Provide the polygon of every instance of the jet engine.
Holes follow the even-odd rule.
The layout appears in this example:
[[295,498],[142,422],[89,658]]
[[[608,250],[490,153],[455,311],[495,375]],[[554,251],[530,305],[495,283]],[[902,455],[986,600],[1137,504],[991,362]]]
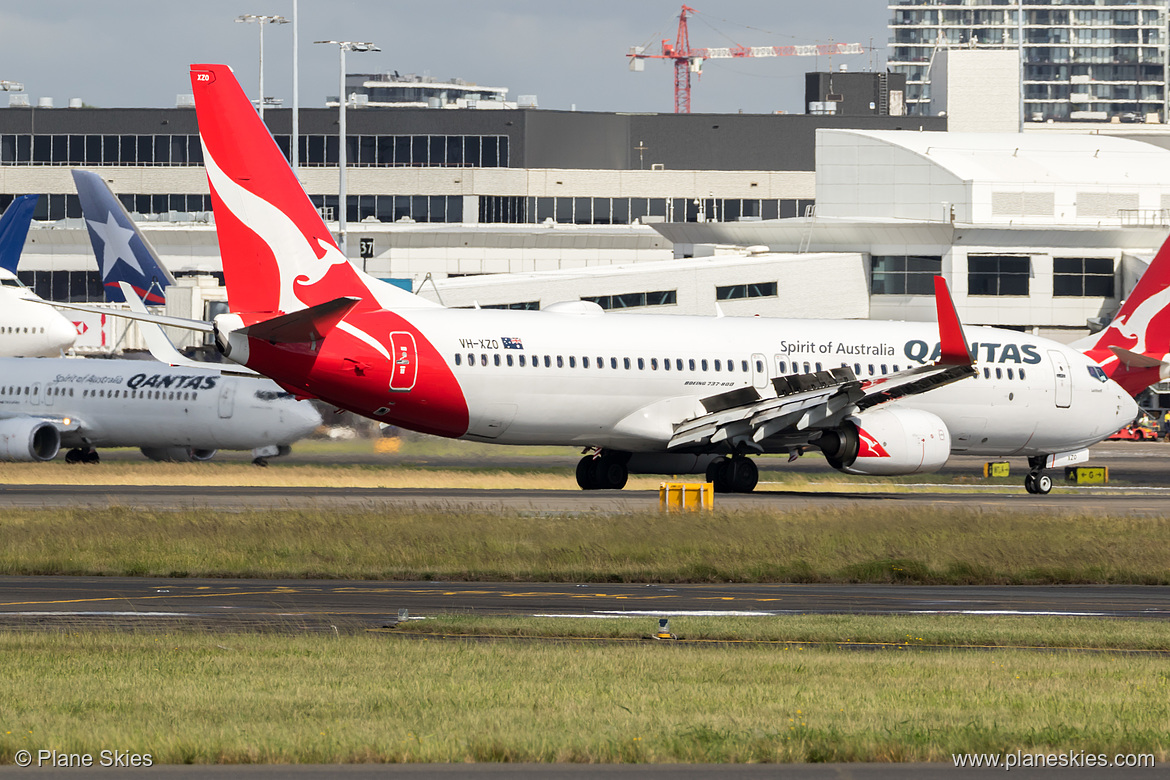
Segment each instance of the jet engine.
[[61,440],[59,430],[51,422],[27,417],[19,417],[0,420],[0,460],[19,461],[50,461],[58,454]]
[[829,464],[842,472],[861,475],[901,475],[935,471],[945,464],[950,454],[950,436],[944,422],[934,414],[919,410],[899,408],[879,408],[850,417],[837,429],[825,432],[814,444],[822,449]]
[[187,447],[158,447],[148,448],[144,447],[140,450],[146,457],[154,461],[177,462],[202,462],[209,461],[218,451],[214,449],[203,449]]

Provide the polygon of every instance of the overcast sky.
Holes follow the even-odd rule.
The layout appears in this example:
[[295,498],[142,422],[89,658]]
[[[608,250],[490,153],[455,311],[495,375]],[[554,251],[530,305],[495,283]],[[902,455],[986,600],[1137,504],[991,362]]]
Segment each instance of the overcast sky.
[[[317,107],[337,91],[337,48],[313,45],[314,39],[367,40],[381,46],[382,52],[347,55],[348,71],[417,73],[509,88],[509,99],[535,93],[542,108],[593,111],[673,111],[673,69],[669,61],[647,61],[644,73],[630,73],[625,55],[631,45],[646,44],[658,53],[661,38],[675,39],[680,3],[673,0],[534,0],[377,2],[366,0],[299,0],[300,98],[302,107]],[[76,96],[97,107],[173,107],[177,93],[190,93],[188,65],[193,62],[222,62],[231,65],[250,94],[257,90],[258,26],[233,22],[240,13],[292,15],[292,0],[203,0],[196,2],[109,0],[102,2],[40,0],[32,3],[5,3],[0,10],[0,79],[23,83],[34,106],[40,97],[52,97],[59,108]],[[689,22],[692,47],[791,45],[835,41],[877,46],[872,54],[834,58],[833,68],[845,63],[852,71],[884,66],[889,11],[883,0],[694,0],[700,13]],[[825,57],[786,57],[711,61],[693,90],[693,112],[801,112],[804,72],[829,67]],[[291,103],[291,24],[265,28],[265,92]]]

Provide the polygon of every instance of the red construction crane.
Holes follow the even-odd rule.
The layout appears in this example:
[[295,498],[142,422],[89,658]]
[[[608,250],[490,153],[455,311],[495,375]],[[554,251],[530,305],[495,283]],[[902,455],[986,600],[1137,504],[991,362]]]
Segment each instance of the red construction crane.
[[630,69],[637,71],[644,70],[644,59],[669,59],[674,61],[675,73],[675,113],[690,113],[691,74],[701,75],[703,60],[728,58],[862,54],[865,50],[860,43],[765,47],[751,47],[739,46],[719,48],[690,48],[686,15],[699,12],[683,4],[679,18],[677,41],[672,45],[668,39],[662,39],[662,54],[647,54],[642,47],[632,47],[627,55],[630,59]]

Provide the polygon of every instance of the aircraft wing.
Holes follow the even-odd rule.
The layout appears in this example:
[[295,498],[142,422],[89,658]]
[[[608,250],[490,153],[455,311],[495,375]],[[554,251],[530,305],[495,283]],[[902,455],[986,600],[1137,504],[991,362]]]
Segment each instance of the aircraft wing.
[[707,413],[680,423],[667,447],[674,450],[703,449],[723,443],[733,450],[764,450],[763,441],[769,439],[778,444],[802,444],[815,437],[815,431],[837,427],[849,416],[869,408],[901,398],[919,394],[959,381],[976,373],[962,327],[942,277],[935,277],[935,286],[940,338],[940,358],[936,363],[912,368],[870,380],[859,380],[848,366],[819,372],[778,377],[771,381],[774,394],[763,395],[754,387],[741,388],[701,399]]

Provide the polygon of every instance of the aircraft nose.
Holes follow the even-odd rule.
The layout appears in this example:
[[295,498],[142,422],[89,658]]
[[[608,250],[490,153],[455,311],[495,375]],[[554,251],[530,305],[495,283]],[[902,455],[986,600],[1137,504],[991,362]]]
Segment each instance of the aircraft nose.
[[311,433],[322,424],[323,419],[317,410],[307,401],[294,401],[291,405],[291,410],[286,410],[287,418],[297,430],[296,438],[301,438]]
[[60,317],[49,324],[46,335],[50,338],[52,351],[63,351],[72,348],[78,335],[76,326],[64,317]]

